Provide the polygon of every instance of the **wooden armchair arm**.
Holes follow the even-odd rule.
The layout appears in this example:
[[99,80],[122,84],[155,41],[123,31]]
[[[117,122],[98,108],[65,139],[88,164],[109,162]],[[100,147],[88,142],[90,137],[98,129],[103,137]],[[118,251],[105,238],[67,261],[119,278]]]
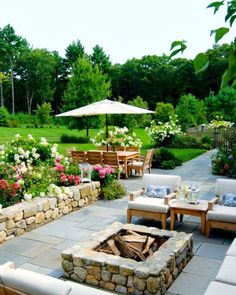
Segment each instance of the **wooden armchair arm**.
[[176,192],[174,192],[170,194],[165,196],[164,199],[164,204],[167,205],[168,205],[170,200],[177,197],[178,193]]
[[214,205],[218,202],[219,198],[217,197],[215,197],[211,199],[208,203],[208,210],[213,210]]
[[141,189],[130,193],[130,201],[132,201],[136,198],[135,197],[143,195],[144,191],[144,189]]

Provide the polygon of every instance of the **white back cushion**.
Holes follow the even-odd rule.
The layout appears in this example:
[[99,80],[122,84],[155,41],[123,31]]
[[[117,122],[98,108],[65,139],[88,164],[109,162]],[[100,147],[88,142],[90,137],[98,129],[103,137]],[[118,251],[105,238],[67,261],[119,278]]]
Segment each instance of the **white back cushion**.
[[176,175],[170,175],[152,174],[144,174],[143,179],[143,187],[145,188],[149,185],[170,186],[171,192],[175,191],[179,191],[181,183],[181,177]]
[[65,282],[58,279],[41,274],[26,270],[18,268],[19,269],[5,269],[1,276],[2,283],[7,286],[11,288],[22,292],[23,293],[35,295],[68,295],[72,288],[70,285]]
[[219,196],[220,196],[225,193],[231,193],[236,194],[236,180],[228,179],[217,179],[216,184],[216,195]]

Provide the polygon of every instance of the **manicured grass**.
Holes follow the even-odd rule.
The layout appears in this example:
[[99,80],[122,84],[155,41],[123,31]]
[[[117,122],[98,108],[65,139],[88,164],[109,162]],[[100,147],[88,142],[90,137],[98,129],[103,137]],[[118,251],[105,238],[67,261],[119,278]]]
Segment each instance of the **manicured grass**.
[[174,155],[180,159],[184,162],[185,162],[194,158],[206,152],[206,150],[202,149],[185,148],[185,149],[170,148],[170,149],[174,154]]
[[[23,127],[19,128],[10,128],[0,127],[0,145],[10,141],[14,138],[15,134],[19,134],[23,136],[30,134],[35,138],[45,137],[50,143],[58,143],[58,151],[63,154],[66,154],[66,149],[74,147],[78,150],[86,150],[97,149],[92,143],[81,144],[75,143],[77,144],[69,143],[60,143],[60,137],[64,134],[77,136],[81,136],[86,137],[86,130],[77,131],[79,130],[69,130],[64,127],[55,128],[57,127],[49,128],[27,128]],[[205,150],[201,149],[172,149],[173,153],[184,162],[189,160],[205,152]],[[143,144],[141,151],[141,154],[144,154],[146,150],[153,147],[153,144],[144,129],[134,129],[135,132],[138,138],[140,138]],[[95,136],[100,129],[89,129],[89,137]]]

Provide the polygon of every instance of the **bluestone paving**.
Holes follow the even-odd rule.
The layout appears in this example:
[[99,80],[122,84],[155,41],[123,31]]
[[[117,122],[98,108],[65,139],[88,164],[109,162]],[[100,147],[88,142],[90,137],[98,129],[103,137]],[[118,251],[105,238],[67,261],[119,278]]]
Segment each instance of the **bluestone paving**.
[[208,257],[220,260],[223,260],[229,247],[230,246],[224,245],[222,245],[211,243],[206,242],[202,244],[196,252],[195,255],[199,256]]
[[199,275],[197,275],[185,272],[182,272],[169,289],[168,291],[172,294],[175,295],[204,295],[205,292],[209,284],[212,280],[212,278],[207,277]]
[[190,273],[204,276],[209,277],[213,279],[215,278],[219,269],[221,265],[221,261],[215,259],[198,256],[194,256],[191,260],[186,266],[183,270],[183,272],[187,272]]
[[[129,193],[142,187],[142,177],[138,176],[133,176],[126,180],[121,180],[127,191],[127,196],[121,199],[112,201],[100,200],[90,205],[27,233],[20,237],[12,240],[0,245],[0,264],[9,261],[14,261],[18,267],[21,266],[24,268],[56,277],[62,276],[61,259],[61,251],[75,245],[80,241],[87,240],[92,234],[101,230],[114,221],[118,221],[126,223],[126,217],[127,203],[129,199]],[[235,233],[216,230],[212,231],[210,238],[201,235],[200,228],[200,221],[198,217],[184,216],[183,223],[177,222],[175,229],[178,231],[185,231],[194,235],[194,251],[195,255],[169,289],[166,295],[200,295],[204,293],[209,283],[214,277],[230,244],[235,236]],[[200,189],[200,199],[210,200],[214,195],[215,182],[218,177],[211,174],[210,167],[210,161],[213,150],[179,166],[173,170],[168,170],[152,169],[152,173],[157,174],[172,174],[181,176],[183,185],[197,184]],[[156,220],[134,217],[131,222],[148,226],[161,227],[161,223]],[[168,220],[167,229],[170,225]]]
[[37,241],[31,240],[26,239],[26,238],[17,237],[2,245],[1,249],[10,253],[17,254],[31,258],[33,258],[48,250],[54,246],[53,244],[49,244]]

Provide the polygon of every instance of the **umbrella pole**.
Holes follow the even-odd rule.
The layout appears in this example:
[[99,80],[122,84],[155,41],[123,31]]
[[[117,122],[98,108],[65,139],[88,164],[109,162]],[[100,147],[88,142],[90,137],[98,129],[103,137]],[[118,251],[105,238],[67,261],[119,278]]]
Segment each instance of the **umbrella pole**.
[[[106,115],[106,140],[108,137],[108,116],[106,113],[105,117]],[[108,142],[107,144],[107,152],[108,150]]]

